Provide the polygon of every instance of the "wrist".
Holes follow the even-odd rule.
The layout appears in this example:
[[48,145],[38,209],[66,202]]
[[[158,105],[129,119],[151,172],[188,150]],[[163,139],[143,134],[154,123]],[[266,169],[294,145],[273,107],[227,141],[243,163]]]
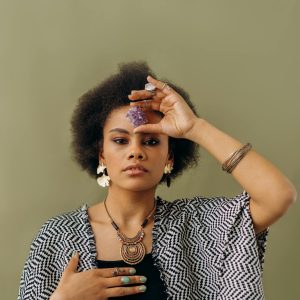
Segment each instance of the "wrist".
[[200,118],[196,118],[193,125],[187,133],[186,132],[185,138],[190,140],[196,143],[201,144],[202,137],[205,133],[205,128],[207,123],[204,119]]

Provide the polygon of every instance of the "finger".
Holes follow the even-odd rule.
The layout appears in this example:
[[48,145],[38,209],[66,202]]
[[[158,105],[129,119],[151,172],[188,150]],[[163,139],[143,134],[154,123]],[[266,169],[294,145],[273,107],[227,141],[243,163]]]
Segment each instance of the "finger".
[[144,276],[119,276],[115,277],[109,278],[104,279],[104,283],[105,287],[117,287],[125,285],[140,284],[145,283],[147,280],[148,279]]
[[128,97],[131,101],[135,101],[140,100],[152,98],[150,99],[160,99],[166,96],[162,91],[158,90],[155,91],[155,93],[144,90],[138,90],[136,91],[132,91],[130,95],[128,95]]
[[154,110],[159,111],[160,109],[161,101],[157,100],[154,100],[149,99],[139,102],[132,102],[131,101],[130,106],[139,106],[145,111]]
[[132,131],[135,133],[162,133],[161,125],[158,123],[154,124],[149,124],[141,125],[137,127]]
[[106,278],[117,277],[118,275],[114,275],[116,274],[114,273],[116,270],[117,269],[119,275],[119,276],[129,275],[134,275],[136,272],[135,268],[129,267],[126,268],[111,268],[95,269],[95,272],[100,276]]
[[106,293],[108,298],[114,297],[118,297],[135,294],[141,293],[145,292],[147,288],[146,287],[145,285],[139,285],[141,286],[125,287],[118,287],[106,289]]
[[65,269],[65,272],[70,273],[76,273],[77,271],[77,269],[79,261],[79,253],[76,251],[74,251],[70,260]]
[[167,95],[171,94],[173,90],[171,87],[162,81],[160,81],[154,78],[149,75],[147,78],[148,82],[152,83],[155,87],[159,89],[164,93]]
[[128,94],[128,98],[131,100],[135,100],[146,99],[151,98],[154,94],[154,93],[144,90],[133,90],[129,96]]

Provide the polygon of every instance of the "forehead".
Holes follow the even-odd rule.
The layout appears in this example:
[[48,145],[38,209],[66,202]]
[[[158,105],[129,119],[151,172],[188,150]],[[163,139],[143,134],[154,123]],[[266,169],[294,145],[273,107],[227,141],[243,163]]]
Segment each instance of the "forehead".
[[[106,120],[104,127],[104,131],[109,131],[111,128],[116,127],[122,128],[126,129],[132,132],[134,128],[132,123],[130,121],[126,116],[131,106],[127,106],[121,107],[116,109],[111,112]],[[149,123],[158,123],[162,118],[157,112],[153,111],[147,111],[146,114]]]

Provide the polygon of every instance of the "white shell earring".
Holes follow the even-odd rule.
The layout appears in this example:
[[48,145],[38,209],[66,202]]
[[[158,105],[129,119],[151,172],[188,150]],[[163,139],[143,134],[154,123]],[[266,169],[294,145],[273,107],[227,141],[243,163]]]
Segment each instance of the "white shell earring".
[[173,169],[173,165],[171,163],[167,163],[165,166],[164,170],[164,174],[170,174],[171,173]]
[[100,176],[97,178],[97,182],[100,186],[105,187],[109,186],[110,177],[108,175],[106,166],[101,162],[98,167],[97,170],[97,174]]

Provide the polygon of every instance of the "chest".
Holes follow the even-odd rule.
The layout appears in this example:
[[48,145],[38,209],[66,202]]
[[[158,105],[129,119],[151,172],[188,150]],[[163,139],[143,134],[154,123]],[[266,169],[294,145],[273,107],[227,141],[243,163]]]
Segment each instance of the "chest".
[[[97,255],[97,260],[122,260],[121,256],[120,251],[122,244],[118,237],[117,232],[111,225],[96,223],[91,222],[91,224],[95,239]],[[152,249],[152,234],[153,224],[147,224],[146,228],[144,228],[145,235],[142,241],[145,247],[146,253],[150,253]],[[129,232],[123,232],[128,238],[135,236],[139,230],[139,228],[135,228],[137,229]]]

